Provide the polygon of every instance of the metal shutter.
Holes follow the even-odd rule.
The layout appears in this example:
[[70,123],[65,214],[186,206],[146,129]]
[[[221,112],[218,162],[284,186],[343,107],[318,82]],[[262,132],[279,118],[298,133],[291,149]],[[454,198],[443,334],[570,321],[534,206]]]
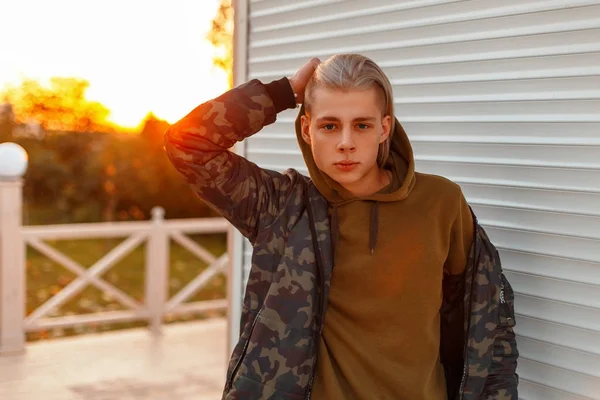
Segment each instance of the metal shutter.
[[[521,399],[534,400],[600,399],[600,0],[483,0],[461,1],[419,0],[297,0],[250,0],[247,20],[243,67],[245,80],[257,78],[265,82],[289,75],[313,55],[323,59],[338,52],[357,52],[369,56],[383,67],[394,84],[396,111],[412,141],[419,171],[446,176],[459,184],[500,252],[506,273],[516,291],[519,343],[522,357],[519,366]],[[292,167],[307,174],[292,128],[296,110],[281,113],[277,123],[244,142],[242,153],[263,167],[280,170]],[[247,272],[251,249],[245,242],[243,254],[237,256]]]

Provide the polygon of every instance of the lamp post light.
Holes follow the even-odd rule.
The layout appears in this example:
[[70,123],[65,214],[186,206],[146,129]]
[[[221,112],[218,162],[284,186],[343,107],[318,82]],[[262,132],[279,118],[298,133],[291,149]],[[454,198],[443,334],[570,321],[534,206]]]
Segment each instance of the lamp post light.
[[28,164],[28,155],[22,147],[14,143],[0,143],[0,150],[0,355],[24,353],[25,347],[25,335],[23,327],[25,315],[25,244],[22,237],[22,178],[26,171]]
[[0,180],[6,181],[9,180],[19,180],[24,174],[28,165],[28,156],[25,150],[19,144],[8,142],[0,143]]

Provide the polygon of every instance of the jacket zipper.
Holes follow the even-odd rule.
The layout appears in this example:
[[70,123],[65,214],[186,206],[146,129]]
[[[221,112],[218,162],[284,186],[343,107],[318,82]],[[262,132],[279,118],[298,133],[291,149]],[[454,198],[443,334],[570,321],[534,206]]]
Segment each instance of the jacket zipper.
[[[308,387],[306,399],[310,400],[312,393],[314,382],[315,377],[314,372],[316,368],[316,364],[312,369]],[[319,330],[319,335],[317,335],[317,339],[319,338],[322,333],[322,325]],[[315,365],[317,361],[316,357],[317,353],[318,352],[315,352]],[[315,340],[315,346],[318,346],[318,344]]]
[[309,385],[306,398],[307,400],[311,398],[312,391],[314,380],[314,373],[311,373],[310,382],[309,380]]
[[228,391],[231,389],[235,376],[247,351],[247,348],[256,324],[260,315],[262,311],[262,308],[260,308],[255,317],[253,321],[252,325],[250,329],[249,335],[245,343],[239,358],[233,370],[226,389]]

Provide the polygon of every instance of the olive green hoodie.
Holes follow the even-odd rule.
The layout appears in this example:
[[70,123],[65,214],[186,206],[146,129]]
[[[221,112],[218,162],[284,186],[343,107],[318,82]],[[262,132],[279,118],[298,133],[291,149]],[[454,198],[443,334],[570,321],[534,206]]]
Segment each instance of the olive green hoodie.
[[439,357],[440,329],[439,311],[442,301],[442,282],[444,274],[458,274],[464,271],[473,235],[473,222],[469,208],[457,185],[441,177],[416,173],[412,147],[402,125],[396,120],[391,138],[390,159],[385,168],[392,172],[391,184],[376,193],[360,198],[354,196],[316,166],[310,147],[301,137],[300,117],[305,111],[301,108],[296,124],[297,138],[311,177],[316,187],[329,200],[334,263],[324,329],[320,340],[313,399],[388,399],[437,400],[446,398],[446,383]]

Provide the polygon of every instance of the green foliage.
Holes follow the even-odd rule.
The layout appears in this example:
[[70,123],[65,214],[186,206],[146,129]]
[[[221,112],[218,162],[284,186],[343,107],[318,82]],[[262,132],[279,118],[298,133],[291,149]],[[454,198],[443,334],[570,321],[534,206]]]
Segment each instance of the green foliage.
[[20,123],[35,121],[41,125],[44,130],[70,130],[79,132],[112,131],[112,126],[107,119],[110,113],[109,109],[98,102],[88,100],[85,95],[90,83],[83,79],[68,77],[52,77],[47,85],[33,79],[25,79],[17,86],[10,86],[1,93],[3,103],[11,104],[14,109],[15,120]]
[[140,134],[113,134],[70,132],[48,132],[43,138],[18,137],[12,139],[23,146],[29,154],[29,167],[25,177],[24,196],[26,224],[38,224],[148,219],[154,206],[160,206],[165,209],[167,218],[178,218],[215,216],[214,212],[197,198],[173,167],[164,153],[162,137],[169,124],[150,115],[146,120]]
[[229,86],[233,87],[233,45],[234,23],[234,9],[231,0],[221,0],[220,6],[212,21],[212,28],[208,33],[207,38],[214,47],[213,61],[213,65],[224,70],[228,73]]

